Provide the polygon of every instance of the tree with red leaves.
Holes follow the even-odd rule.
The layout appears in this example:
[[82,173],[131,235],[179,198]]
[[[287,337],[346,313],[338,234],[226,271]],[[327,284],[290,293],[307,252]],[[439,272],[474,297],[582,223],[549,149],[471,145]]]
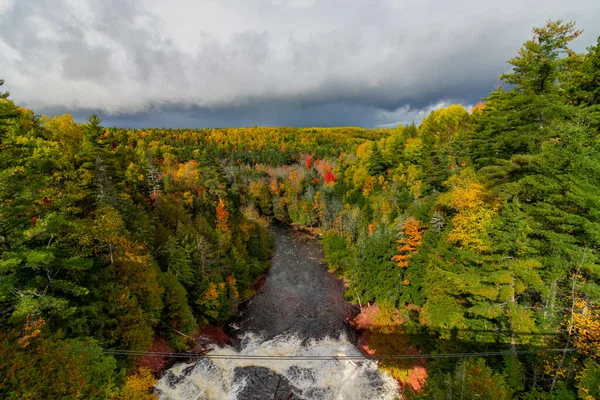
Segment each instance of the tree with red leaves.
[[336,178],[332,172],[330,171],[328,171],[324,176],[324,178],[323,178],[326,184],[329,185],[330,183],[334,183],[336,182]]
[[305,155],[304,158],[305,165],[307,169],[310,169],[312,166],[313,161],[312,156],[313,158],[312,154],[310,155]]

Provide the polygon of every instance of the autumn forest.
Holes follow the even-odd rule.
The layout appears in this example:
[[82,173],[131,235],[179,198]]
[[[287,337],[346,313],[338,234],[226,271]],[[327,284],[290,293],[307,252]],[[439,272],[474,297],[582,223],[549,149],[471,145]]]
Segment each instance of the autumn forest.
[[[268,271],[273,245],[268,224],[284,224],[311,231],[320,238],[329,270],[346,282],[346,300],[379,309],[369,330],[369,348],[381,354],[482,354],[476,357],[385,359],[378,366],[401,383],[403,399],[600,399],[600,64],[600,40],[581,54],[571,50],[571,42],[580,35],[573,22],[549,21],[508,61],[512,72],[501,75],[501,84],[471,110],[455,104],[432,112],[419,123],[384,129],[263,127],[210,129],[126,129],[106,127],[96,114],[80,125],[69,115],[45,116],[15,104],[5,92],[0,100],[0,398],[10,399],[152,399],[156,377],[170,360],[145,356],[144,352],[192,352],[193,340],[200,332],[223,327],[244,300],[256,294],[254,282]],[[419,388],[406,381],[417,364],[428,371]]]

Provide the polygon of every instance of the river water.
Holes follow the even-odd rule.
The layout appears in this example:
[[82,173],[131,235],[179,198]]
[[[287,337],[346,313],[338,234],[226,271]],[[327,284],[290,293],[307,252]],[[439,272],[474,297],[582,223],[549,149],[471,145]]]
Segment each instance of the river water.
[[[176,364],[161,378],[156,387],[160,400],[203,399],[235,399],[246,400],[303,399],[336,400],[393,399],[398,396],[398,383],[390,377],[379,372],[374,362],[363,358],[352,343],[355,333],[344,323],[353,316],[354,308],[343,299],[343,283],[327,272],[321,261],[323,257],[322,248],[315,238],[287,227],[274,225],[270,229],[275,238],[275,251],[270,269],[262,292],[251,299],[230,324],[235,343],[230,346],[213,346],[210,356],[191,363]],[[348,360],[322,359],[326,356],[352,356],[360,359]]]

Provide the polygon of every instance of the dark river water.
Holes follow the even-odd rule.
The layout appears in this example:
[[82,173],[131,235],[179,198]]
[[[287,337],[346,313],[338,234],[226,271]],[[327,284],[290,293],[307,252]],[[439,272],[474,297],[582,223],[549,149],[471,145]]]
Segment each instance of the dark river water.
[[[321,261],[323,257],[322,247],[315,238],[287,227],[275,225],[270,228],[275,240],[275,252],[262,292],[252,298],[232,321],[229,326],[234,338],[232,346],[213,346],[210,356],[191,363],[175,364],[155,386],[162,400],[199,399],[257,399],[337,399],[394,399],[398,394],[398,385],[393,379],[379,372],[375,363],[362,357],[352,342],[355,333],[344,322],[353,315],[353,307],[343,299],[343,284],[326,270]],[[323,359],[330,356],[352,356],[353,360]]]

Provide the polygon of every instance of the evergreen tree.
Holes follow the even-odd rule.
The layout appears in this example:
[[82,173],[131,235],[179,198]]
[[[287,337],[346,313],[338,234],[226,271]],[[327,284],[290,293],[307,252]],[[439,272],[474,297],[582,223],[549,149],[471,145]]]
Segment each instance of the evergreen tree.
[[511,398],[511,394],[503,376],[494,372],[491,368],[487,366],[484,359],[470,358],[457,363],[454,373],[442,374],[436,375],[428,379],[427,385],[421,394],[416,398],[429,399],[461,399],[465,400],[488,399],[507,400]]
[[578,117],[589,121],[596,129],[600,129],[600,36],[596,45],[588,47],[586,54],[571,54],[566,65],[565,89],[570,102],[578,107],[583,111],[582,115]]
[[543,27],[534,29],[532,39],[524,43],[517,56],[508,61],[514,67],[511,73],[503,74],[500,78],[511,86],[508,90],[500,87],[491,93],[485,100],[485,104],[473,142],[476,167],[494,164],[495,160],[507,159],[516,154],[537,153],[541,148],[541,144],[552,136],[557,124],[568,119],[573,113],[559,87],[567,61],[563,56],[573,54],[568,44],[582,33],[574,29],[574,23],[565,23],[559,21],[550,21]]
[[172,346],[176,349],[182,350],[185,349],[185,337],[182,335],[190,335],[196,327],[196,322],[189,305],[185,289],[172,272],[167,272],[162,274],[162,283],[165,289],[163,299],[164,304],[163,313],[161,320],[161,328],[169,339]]
[[367,170],[370,176],[376,176],[380,175],[384,173],[386,169],[385,161],[381,152],[379,149],[377,142],[373,142],[370,154],[367,160]]

